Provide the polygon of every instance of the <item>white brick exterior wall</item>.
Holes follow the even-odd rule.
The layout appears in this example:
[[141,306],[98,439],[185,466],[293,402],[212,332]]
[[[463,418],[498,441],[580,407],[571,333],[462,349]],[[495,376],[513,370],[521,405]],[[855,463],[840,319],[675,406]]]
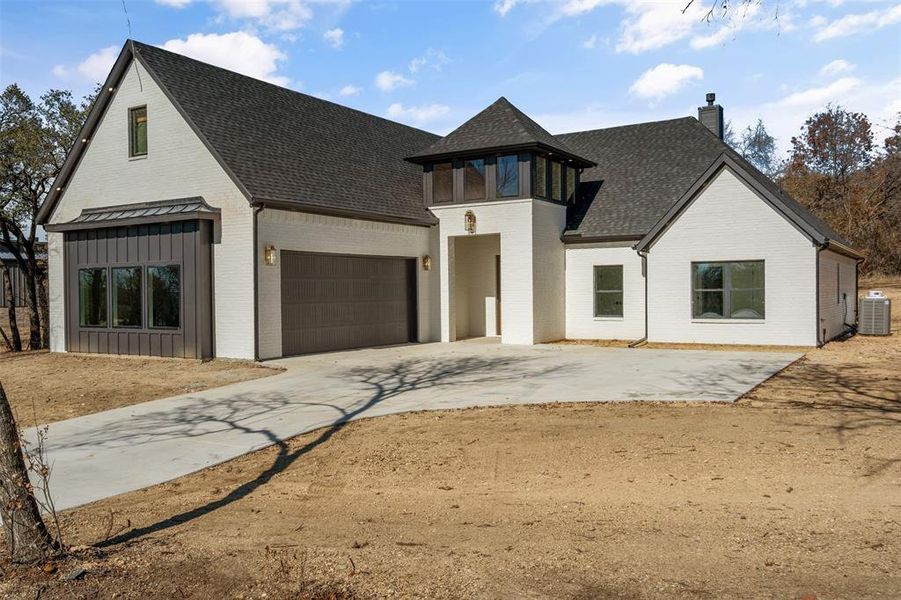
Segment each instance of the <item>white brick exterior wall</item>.
[[[724,168],[651,247],[648,259],[649,340],[654,341],[735,344],[816,345],[816,249],[809,240],[728,170]],[[691,261],[727,261],[732,260],[765,260],[765,319],[758,321],[740,321],[724,320],[707,322],[691,319]]]
[[[644,336],[645,300],[645,281],[642,271],[641,257],[632,249],[633,241],[584,245],[570,245],[566,247],[566,338],[571,339],[603,339],[636,340]],[[623,318],[594,318],[594,266],[623,265]]]
[[[253,358],[253,293],[252,212],[246,199],[144,69],[138,65],[140,81],[133,62],[125,75],[49,222],[54,223],[69,221],[78,215],[83,208],[201,196],[211,205],[222,210],[221,230],[214,248],[215,354],[220,357]],[[63,274],[61,248],[63,234],[50,234],[49,280],[50,288],[51,345],[54,350],[64,350]],[[148,154],[145,158],[130,159],[128,155],[128,108],[146,105],[148,114]]]
[[377,222],[271,209],[265,209],[258,215],[259,297],[259,350],[261,359],[282,356],[281,317],[280,259],[274,267],[263,264],[263,249],[270,244],[281,250],[417,258],[419,329],[419,340],[423,342],[438,340],[438,314],[437,299],[438,271],[434,261],[431,271],[423,271],[420,258],[432,251],[432,238],[436,233],[435,228]]
[[533,293],[534,343],[557,341],[565,337],[565,255],[561,236],[566,224],[566,208],[556,204],[540,201],[533,201],[532,243],[533,263]]
[[841,334],[847,329],[844,323],[855,324],[857,315],[857,297],[856,260],[829,250],[824,250],[819,253],[819,300],[821,341],[826,342]]
[[[464,205],[431,207],[440,222],[439,227],[441,290],[441,337],[442,341],[454,341],[456,337],[456,316],[454,280],[456,265],[454,237],[468,235],[464,228],[464,214],[471,209],[476,216],[476,234],[500,234],[501,260],[501,280],[502,342],[510,344],[530,344],[546,340],[548,332],[555,333],[557,339],[563,335],[563,290],[562,286],[563,252],[559,237],[562,227],[565,208],[539,200],[526,199],[489,202]],[[541,299],[537,304],[539,309],[547,312],[536,319],[535,275],[537,254],[533,250],[534,231],[532,222],[545,223],[550,230],[539,237],[538,243],[547,255],[538,258],[538,269],[547,269],[540,276],[537,285]],[[555,302],[546,292],[555,280],[560,283],[555,289],[559,300]],[[553,257],[558,253],[550,239],[555,235],[559,248],[559,260]],[[561,214],[555,216],[553,210],[545,210],[542,206],[550,206]]]

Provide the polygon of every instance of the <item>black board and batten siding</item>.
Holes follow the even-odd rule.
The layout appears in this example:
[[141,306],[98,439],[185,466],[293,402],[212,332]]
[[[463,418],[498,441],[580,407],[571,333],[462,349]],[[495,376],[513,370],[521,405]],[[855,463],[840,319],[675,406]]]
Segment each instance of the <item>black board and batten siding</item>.
[[[66,232],[64,245],[66,305],[66,343],[68,351],[79,352],[207,359],[213,355],[212,298],[212,223],[206,219],[155,224],[114,227]],[[126,266],[143,268],[142,291],[144,298],[140,328],[112,328],[110,300],[112,289],[112,275],[107,270],[107,327],[82,327],[79,318],[79,269],[98,267],[107,269]],[[147,266],[179,265],[181,273],[180,323],[178,328],[166,329],[149,328],[147,314]]]

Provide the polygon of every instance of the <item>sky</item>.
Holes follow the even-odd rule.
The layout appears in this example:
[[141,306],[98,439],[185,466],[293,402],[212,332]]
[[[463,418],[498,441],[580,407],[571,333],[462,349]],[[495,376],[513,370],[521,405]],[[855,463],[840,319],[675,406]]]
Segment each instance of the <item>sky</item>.
[[687,0],[515,0],[414,2],[326,0],[139,0],[115,0],[0,0],[0,85],[18,84],[35,97],[52,88],[70,89],[80,97],[104,79],[130,31],[133,38],[286,87],[441,134],[447,133],[503,95],[550,131],[558,133],[696,115],[707,91],[715,93],[734,129],[740,131],[761,117],[784,154],[806,118],[831,103],[869,115],[880,143],[901,111],[901,2],[824,0],[762,0],[748,5],[732,0],[729,12],[704,19],[714,0],[696,0],[683,12]]

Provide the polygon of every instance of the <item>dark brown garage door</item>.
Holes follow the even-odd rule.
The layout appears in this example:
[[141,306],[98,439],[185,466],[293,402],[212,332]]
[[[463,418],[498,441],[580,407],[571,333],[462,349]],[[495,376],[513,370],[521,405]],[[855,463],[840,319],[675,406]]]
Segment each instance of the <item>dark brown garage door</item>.
[[416,340],[415,259],[308,253],[281,251],[282,355],[290,355],[412,342]]

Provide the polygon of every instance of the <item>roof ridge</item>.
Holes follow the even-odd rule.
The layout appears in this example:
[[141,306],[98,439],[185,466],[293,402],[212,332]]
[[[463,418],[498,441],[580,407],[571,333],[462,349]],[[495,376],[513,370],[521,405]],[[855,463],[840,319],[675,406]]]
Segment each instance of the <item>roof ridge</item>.
[[435,133],[381,116],[325,99],[254,77],[182,54],[157,46],[139,41],[129,39],[128,42],[133,43],[139,54],[142,48],[149,49],[153,52],[160,52],[178,57],[180,59],[193,62],[249,80],[259,84],[263,84],[293,94],[299,95],[317,102],[326,104],[357,113],[365,116],[383,121],[409,129],[421,132],[438,138],[443,137]]
[[654,125],[673,122],[684,121],[692,121],[699,123],[695,117],[688,116],[666,119],[662,119],[654,121],[649,121],[604,127],[585,130],[573,131],[555,134],[556,137],[598,132]]

